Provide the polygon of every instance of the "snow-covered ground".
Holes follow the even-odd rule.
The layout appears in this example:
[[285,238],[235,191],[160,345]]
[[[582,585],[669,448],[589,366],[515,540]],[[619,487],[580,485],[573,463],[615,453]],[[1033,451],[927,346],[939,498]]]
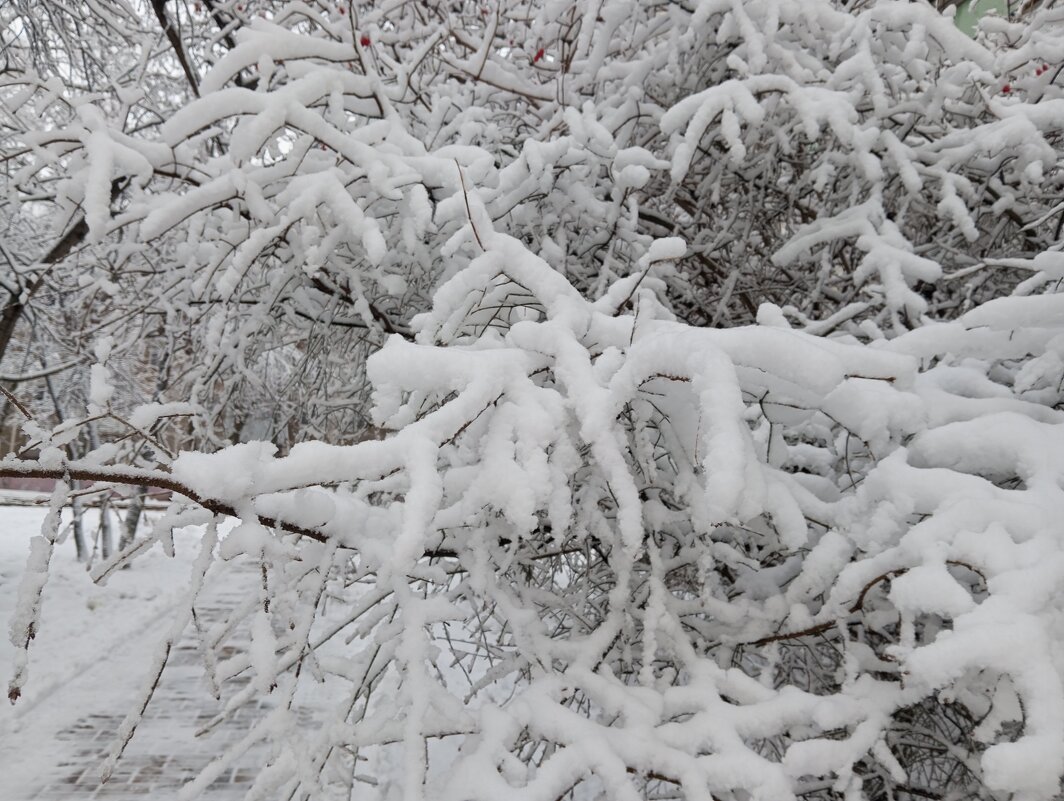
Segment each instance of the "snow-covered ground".
[[[69,539],[56,548],[52,570],[43,594],[42,625],[30,648],[30,677],[17,704],[0,703],[0,771],[4,801],[24,801],[33,797],[50,775],[80,746],[75,740],[55,737],[89,714],[124,714],[148,670],[150,651],[161,633],[160,624],[185,586],[198,532],[194,529],[176,532],[176,558],[168,558],[157,548],[137,560],[131,569],[114,572],[104,586],[94,585],[83,566],[76,561],[73,542]],[[0,616],[5,634],[0,641],[0,670],[5,688],[11,674],[14,649],[7,631],[32,536],[39,533],[46,509],[32,506],[1,506],[0,511]],[[92,532],[97,519],[95,511],[87,512],[88,531]]]
[[[93,584],[84,565],[77,562],[72,540],[57,545],[44,595],[40,631],[30,646],[30,676],[16,705],[0,704],[0,801],[114,801],[131,798],[171,798],[246,733],[275,700],[264,696],[232,714],[203,737],[201,731],[234,692],[251,680],[247,675],[231,677],[218,701],[210,693],[197,640],[187,631],[175,644],[152,700],[110,780],[101,785],[101,769],[125,715],[141,703],[140,694],[154,671],[153,655],[172,625],[172,615],[187,599],[189,577],[204,529],[195,527],[174,530],[175,558],[167,558],[158,547],[137,557],[131,569],[112,572],[104,586]],[[0,644],[0,675],[4,688],[11,677],[15,648],[7,634],[32,537],[39,532],[46,513],[45,506],[0,506],[0,619],[6,632]],[[256,591],[259,573],[236,560],[200,596],[196,604],[203,627],[214,625]],[[267,747],[258,743],[215,769],[209,783],[194,794],[204,801],[232,801],[243,798],[268,760]],[[297,703],[300,723],[308,732],[334,697],[345,697],[335,679],[304,688]],[[365,764],[368,771],[380,777],[402,771],[395,746],[386,746]],[[228,635],[225,650],[247,650],[249,632],[239,626]],[[98,521],[95,510],[87,511],[86,530],[91,533]]]

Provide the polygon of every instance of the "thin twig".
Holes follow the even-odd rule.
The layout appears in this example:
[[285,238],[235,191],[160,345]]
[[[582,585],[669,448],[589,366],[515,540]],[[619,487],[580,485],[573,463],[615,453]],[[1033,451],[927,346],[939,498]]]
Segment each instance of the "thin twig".
[[0,383],[0,392],[29,420],[34,420],[33,416],[29,410],[7,389]]
[[473,234],[482,251],[487,252],[480,237],[472,217],[467,188],[464,179],[464,174],[460,164],[456,158],[455,163],[458,170],[467,214]]

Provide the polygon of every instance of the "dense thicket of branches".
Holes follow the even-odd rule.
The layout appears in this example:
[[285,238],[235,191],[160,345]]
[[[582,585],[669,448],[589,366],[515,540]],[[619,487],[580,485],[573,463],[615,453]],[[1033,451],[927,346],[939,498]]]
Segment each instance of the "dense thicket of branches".
[[[926,2],[822,0],[382,3],[93,1],[78,15],[14,1],[0,10],[5,50],[0,89],[4,213],[0,361],[26,439],[0,472],[58,478],[57,508],[71,480],[163,487],[177,499],[151,533],[94,570],[98,579],[155,544],[171,549],[173,525],[207,526],[188,597],[161,642],[158,661],[191,618],[200,591],[241,560],[261,564],[262,592],[202,642],[212,686],[244,673],[253,681],[219,708],[221,717],[266,694],[276,702],[243,744],[224,754],[184,791],[191,799],[254,741],[273,746],[251,798],[323,798],[356,785],[359,797],[480,798],[1054,798],[1064,771],[1064,679],[1055,636],[1060,627],[1061,393],[1064,380],[1062,145],[1064,12],[1047,3],[1015,20],[988,19],[974,41]],[[23,650],[9,692],[19,697],[56,533],[53,516],[34,547],[11,637]],[[337,694],[333,720],[306,731],[296,714],[306,682],[324,682]],[[216,665],[213,655],[239,620],[251,624],[252,648]],[[63,413],[32,390],[48,378],[82,393]],[[137,728],[139,702],[117,736],[111,765]],[[220,536],[221,516],[241,521]]]

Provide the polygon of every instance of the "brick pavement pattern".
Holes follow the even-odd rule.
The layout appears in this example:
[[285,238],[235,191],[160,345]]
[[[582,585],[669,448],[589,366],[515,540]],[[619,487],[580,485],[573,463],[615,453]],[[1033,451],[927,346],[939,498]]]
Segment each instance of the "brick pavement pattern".
[[[221,702],[214,700],[207,688],[199,646],[188,629],[183,640],[174,647],[156,691],[131,742],[107,783],[101,783],[100,769],[127,709],[116,709],[114,714],[89,713],[55,736],[73,744],[73,755],[56,765],[52,775],[42,778],[46,783],[25,801],[111,801],[134,798],[171,799],[182,785],[191,780],[229,743],[241,738],[270,701],[261,699],[256,706],[242,707],[205,737],[197,738],[194,732],[213,719],[227,698],[250,680],[242,675],[224,682]],[[250,571],[230,571],[226,588],[209,590],[196,606],[197,617],[205,628],[219,621],[254,589],[256,576]],[[249,751],[200,796],[205,801],[234,801],[242,799],[254,780],[265,756],[262,745]],[[247,631],[238,628],[218,657],[223,659],[233,652],[233,644],[247,641]]]

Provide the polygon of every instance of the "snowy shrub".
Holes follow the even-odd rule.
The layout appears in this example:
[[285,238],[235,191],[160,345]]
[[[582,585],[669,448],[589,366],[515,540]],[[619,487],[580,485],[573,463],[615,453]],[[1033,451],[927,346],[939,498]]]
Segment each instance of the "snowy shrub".
[[[370,361],[377,424],[394,434],[350,447],[306,442],[280,458],[264,443],[178,456],[166,472],[138,471],[135,480],[174,487],[212,511],[237,513],[243,521],[214,549],[210,534],[183,614],[191,613],[199,586],[241,555],[263,565],[262,593],[235,614],[251,621],[251,650],[215,666],[215,681],[246,672],[253,678],[220,715],[269,693],[279,702],[248,737],[272,742],[276,757],[259,778],[261,792],[321,798],[337,761],[367,758],[384,795],[401,786],[406,797],[555,799],[578,787],[590,797],[643,798],[670,791],[695,798],[969,793],[1052,798],[1064,766],[1064,692],[1054,644],[1059,623],[1058,464],[1052,443],[1059,420],[1061,295],[1004,298],[874,347],[768,324],[729,330],[696,329],[674,321],[656,297],[663,285],[650,274],[623,279],[593,303],[514,239],[485,227],[477,232],[486,250],[439,289],[431,311],[415,320],[416,341],[394,336]],[[335,720],[293,740],[299,686],[329,678],[336,688]],[[6,463],[7,471],[131,481],[128,468],[93,464]],[[210,518],[178,504],[154,531],[165,548],[171,525]],[[684,254],[676,239],[652,246],[647,266]],[[240,750],[220,757],[186,792],[193,798]],[[16,634],[30,622],[37,583],[32,572]],[[332,585],[343,610],[323,614],[323,596]]]
[[[491,8],[461,3],[428,15],[412,4],[347,6],[268,3],[173,8],[183,40],[142,49],[139,62],[121,46],[157,21],[118,15],[125,38],[101,25],[93,35],[116,62],[131,62],[116,84],[92,85],[93,73],[42,79],[32,47],[2,98],[14,115],[10,206],[51,210],[60,239],[38,249],[47,265],[25,301],[48,319],[51,287],[67,296],[65,314],[93,317],[96,332],[147,331],[161,349],[185,354],[166,378],[205,407],[197,438],[215,448],[230,439],[269,439],[283,447],[313,436],[346,442],[367,424],[364,360],[391,332],[407,333],[410,316],[427,308],[434,289],[477,251],[463,236],[469,210],[454,198],[475,191],[494,224],[525,244],[593,299],[635,269],[653,238],[683,235],[689,251],[665,274],[670,306],[687,322],[720,326],[752,322],[766,300],[813,333],[863,322],[862,336],[899,333],[930,319],[950,319],[1021,280],[1008,259],[1039,254],[1058,239],[1056,85],[1043,59],[1052,58],[1058,11],[975,43],[925,3],[881,2],[841,7],[826,0],[759,0],[748,3],[663,4],[611,2],[596,10],[566,3]],[[43,41],[73,36],[58,16]],[[60,334],[64,352],[85,348],[81,337]],[[33,335],[54,337],[60,323]],[[182,77],[189,62],[207,66]]]
[[[361,798],[523,799],[1054,798],[1064,771],[1064,690],[1060,660],[1060,407],[1064,373],[1064,265],[1059,254],[1060,92],[1043,62],[1059,53],[1058,11],[1027,24],[989,21],[975,42],[924,3],[757,0],[747,3],[484,6],[472,4],[260,5],[260,16],[215,4],[183,52],[214,63],[190,79],[194,97],[146,134],[125,132],[102,102],[81,98],[63,125],[47,123],[19,159],[25,182],[56,183],[55,204],[81,234],[44,272],[73,276],[80,254],[106,254],[119,275],[112,287],[91,266],[85,308],[106,287],[123,312],[93,320],[83,338],[114,328],[135,343],[144,315],[161,318],[181,375],[121,422],[125,435],[75,460],[62,450],[111,403],[104,356],[92,356],[89,417],[49,425],[24,406],[27,458],[0,460],[0,474],[161,487],[177,498],[150,534],[93,571],[98,581],[155,544],[172,553],[174,526],[206,526],[187,595],[161,639],[139,700],[118,732],[105,773],[122,754],[204,587],[252,563],[262,588],[218,628],[198,632],[211,688],[249,676],[205,728],[268,696],[260,721],[182,792],[192,799],[256,742],[272,748],[250,798],[327,798],[358,781]],[[32,641],[56,533],[54,514],[34,544],[11,636],[21,650],[9,694],[15,701],[32,670]],[[178,415],[195,417],[202,450],[170,453],[159,430]],[[329,719],[301,725],[302,698],[321,684],[334,700]],[[251,647],[222,659],[227,637],[245,624]],[[365,414],[382,438],[362,439]]]

